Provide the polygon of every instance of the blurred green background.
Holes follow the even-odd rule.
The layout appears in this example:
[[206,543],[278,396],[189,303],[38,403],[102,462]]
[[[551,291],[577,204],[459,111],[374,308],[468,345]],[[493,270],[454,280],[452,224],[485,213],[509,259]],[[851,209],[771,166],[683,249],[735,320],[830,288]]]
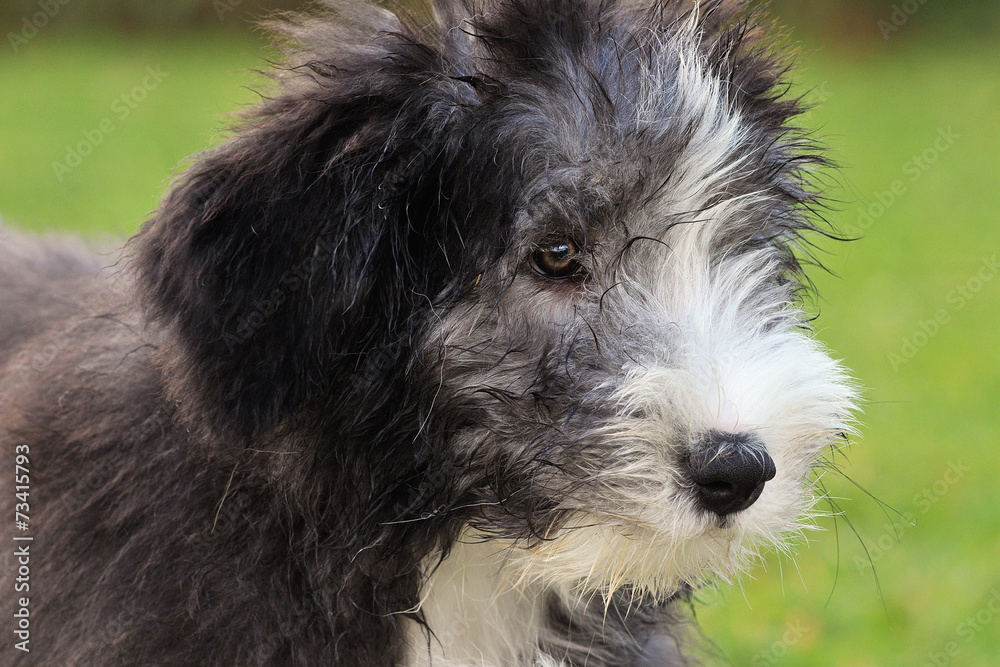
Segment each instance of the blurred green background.
[[[804,121],[823,137],[842,168],[832,173],[833,223],[861,240],[850,243],[820,242],[830,274],[816,272],[819,335],[852,370],[866,390],[860,438],[838,462],[848,477],[828,472],[822,479],[843,516],[822,518],[794,558],[771,556],[739,585],[701,592],[696,609],[705,633],[719,646],[720,664],[809,666],[940,665],[1000,665],[1000,308],[997,260],[1000,246],[1000,3],[989,1],[788,0],[772,6],[802,56],[795,76],[806,98],[818,104]],[[136,229],[190,155],[224,138],[228,114],[253,101],[265,87],[253,71],[275,55],[253,22],[276,3],[251,0],[193,0],[158,3],[135,0],[6,0],[0,13],[0,216],[16,227],[124,237]]]

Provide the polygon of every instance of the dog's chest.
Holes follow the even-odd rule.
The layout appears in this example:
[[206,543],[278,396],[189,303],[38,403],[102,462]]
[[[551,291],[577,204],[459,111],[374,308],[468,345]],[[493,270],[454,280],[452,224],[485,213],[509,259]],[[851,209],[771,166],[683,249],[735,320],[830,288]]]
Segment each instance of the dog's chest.
[[537,646],[544,631],[545,613],[544,598],[534,586],[517,587],[501,572],[505,548],[492,544],[457,543],[448,558],[436,568],[421,593],[421,608],[431,632],[412,622],[408,622],[406,667],[558,667],[558,662],[539,654]]

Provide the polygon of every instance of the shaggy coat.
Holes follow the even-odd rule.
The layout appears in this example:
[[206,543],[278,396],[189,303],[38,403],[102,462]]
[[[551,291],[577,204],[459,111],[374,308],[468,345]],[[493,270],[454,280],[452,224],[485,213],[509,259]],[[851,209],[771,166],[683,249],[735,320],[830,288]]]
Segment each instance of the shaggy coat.
[[[292,45],[272,96],[253,109],[229,141],[197,158],[113,266],[68,242],[5,235],[0,242],[0,447],[9,469],[21,453],[29,481],[30,589],[12,596],[17,559],[2,569],[2,615],[8,627],[21,595],[30,598],[30,654],[6,626],[0,638],[5,665],[567,665],[681,665],[685,650],[676,603],[709,576],[733,576],[762,547],[799,528],[813,498],[807,476],[823,450],[847,430],[852,394],[842,372],[812,339],[796,304],[801,276],[795,249],[814,199],[803,180],[821,158],[790,122],[800,108],[783,97],[783,70],[737,3],[724,0],[440,0],[426,14],[404,15],[350,1],[284,28]],[[701,474],[728,439],[762,461],[760,486],[735,511],[711,503]],[[8,554],[15,499],[8,470],[1,501]]]

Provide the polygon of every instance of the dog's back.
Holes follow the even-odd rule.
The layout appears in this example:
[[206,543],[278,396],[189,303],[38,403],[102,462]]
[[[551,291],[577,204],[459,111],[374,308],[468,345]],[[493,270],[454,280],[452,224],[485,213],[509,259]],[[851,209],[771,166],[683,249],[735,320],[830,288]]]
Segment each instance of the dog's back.
[[[362,615],[352,598],[363,595],[356,582],[337,588],[317,578],[306,562],[315,559],[327,576],[338,571],[329,554],[305,556],[302,544],[332,539],[289,517],[281,489],[266,484],[267,466],[180,417],[162,368],[170,352],[161,330],[145,318],[129,274],[120,270],[116,255],[97,254],[75,239],[29,237],[10,232],[0,242],[0,458],[18,466],[14,480],[0,495],[0,511],[10,518],[1,531],[7,547],[0,559],[0,615],[13,621],[15,632],[0,633],[0,663],[15,665],[230,665],[337,664],[326,614],[342,600],[339,628],[364,625],[341,618]],[[388,656],[390,645],[373,646],[372,655]],[[348,660],[345,664],[381,664],[379,659]],[[269,455],[267,441],[262,438],[260,459]]]
[[85,294],[93,294],[102,267],[110,262],[87,248],[76,239],[68,238],[41,239],[16,233],[0,226],[0,365],[6,363],[17,350],[31,339],[65,323],[67,319],[81,313]]
[[[239,664],[252,654],[252,662],[283,661],[280,643],[247,651],[241,642],[274,599],[261,589],[260,579],[244,569],[244,585],[235,588],[237,551],[268,559],[281,574],[265,573],[265,580],[287,576],[282,559],[265,549],[253,551],[256,536],[275,527],[266,520],[255,524],[244,517],[251,499],[272,503],[235,477],[232,459],[210,454],[185,428],[179,428],[154,358],[160,345],[155,330],[146,326],[130,292],[130,282],[111,266],[116,261],[69,239],[33,239],[9,233],[0,246],[0,449],[4,460],[18,465],[15,488],[5,485],[0,510],[13,519],[4,526],[5,559],[0,575],[3,617],[14,620],[16,631],[0,635],[3,664],[117,665],[146,664],[194,664],[207,654],[212,664]],[[224,597],[233,601],[222,614],[199,615],[196,608]],[[186,591],[202,591],[190,600]]]
[[[123,490],[130,487],[143,496],[142,486],[134,482],[161,448],[146,425],[157,412],[157,386],[132,306],[115,282],[114,256],[96,253],[75,239],[52,237],[41,239],[4,230],[0,246],[0,448],[4,460],[17,465],[14,489],[5,485],[0,505],[4,514],[18,519],[4,527],[5,542],[15,545],[1,572],[4,617],[15,618],[16,633],[6,632],[0,638],[0,652],[16,665],[20,656],[29,664],[101,664],[100,653],[112,659],[105,647],[121,634],[121,627],[110,624],[110,634],[94,636],[93,626],[75,619],[94,611],[96,596],[87,590],[108,571],[121,546],[122,529],[140,519],[137,513],[122,513]],[[162,420],[156,434],[163,436]]]

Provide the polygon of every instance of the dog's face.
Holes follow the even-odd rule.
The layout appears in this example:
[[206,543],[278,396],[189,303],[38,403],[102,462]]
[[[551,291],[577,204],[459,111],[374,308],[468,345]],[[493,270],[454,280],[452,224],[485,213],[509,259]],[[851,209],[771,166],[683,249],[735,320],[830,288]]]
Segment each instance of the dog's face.
[[624,586],[663,597],[711,572],[729,576],[760,546],[799,528],[812,502],[808,476],[820,453],[846,432],[852,395],[841,370],[809,335],[797,298],[796,265],[789,246],[799,225],[793,155],[771,144],[781,133],[755,126],[751,112],[732,99],[729,83],[700,56],[694,24],[681,27],[671,40],[616,53],[618,59],[635,58],[630,76],[603,78],[583,66],[568,66],[564,83],[527,84],[488,112],[503,120],[487,124],[501,159],[521,164],[519,178],[494,184],[517,193],[511,228],[500,261],[473,279],[476,287],[429,323],[424,360],[441,379],[436,411],[465,414],[468,425],[448,442],[454,456],[482,471],[484,507],[475,525],[482,533],[512,542],[511,565],[529,578],[608,591]]
[[810,472],[820,454],[848,429],[853,394],[843,372],[812,338],[797,300],[801,275],[793,247],[810,225],[804,215],[814,198],[803,185],[808,168],[820,162],[807,140],[786,125],[799,109],[779,96],[781,66],[758,47],[753,30],[734,22],[730,3],[659,3],[647,10],[628,2],[507,2],[490,3],[466,20],[442,5],[438,36],[425,40],[390,16],[375,11],[354,19],[381,32],[363,32],[363,47],[332,47],[343,34],[306,29],[308,76],[292,77],[287,95],[267,104],[254,127],[203,160],[140,237],[140,272],[157,315],[175,331],[174,393],[194,396],[190,413],[218,431],[254,436],[328,418],[355,447],[353,460],[389,461],[401,471],[371,473],[393,490],[409,484],[417,500],[398,512],[460,520],[480,536],[510,544],[510,566],[529,579],[607,592],[624,587],[661,598],[712,573],[730,576],[761,546],[798,529],[811,504]]

